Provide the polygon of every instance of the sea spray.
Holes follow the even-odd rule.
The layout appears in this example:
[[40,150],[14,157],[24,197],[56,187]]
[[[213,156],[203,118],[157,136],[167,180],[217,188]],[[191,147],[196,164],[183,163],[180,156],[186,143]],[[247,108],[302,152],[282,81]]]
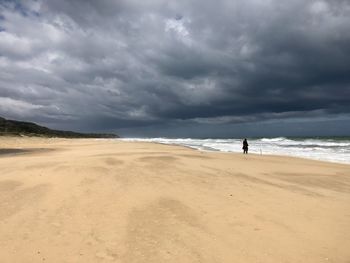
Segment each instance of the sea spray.
[[[264,154],[285,155],[319,160],[350,164],[350,137],[344,137],[340,138],[336,137],[321,138],[317,137],[311,138],[294,138],[278,137],[276,138],[248,138],[249,148],[249,153]],[[242,139],[205,139],[183,138],[172,139],[168,138],[125,138],[120,140],[132,141],[153,142],[167,144],[180,145],[204,151],[240,152],[242,152]]]

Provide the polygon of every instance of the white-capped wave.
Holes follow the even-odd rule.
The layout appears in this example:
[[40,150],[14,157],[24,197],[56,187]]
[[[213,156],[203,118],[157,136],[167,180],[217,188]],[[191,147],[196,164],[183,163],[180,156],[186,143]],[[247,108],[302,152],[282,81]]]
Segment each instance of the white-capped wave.
[[287,138],[283,137],[279,137],[275,138],[265,138],[259,139],[263,142],[276,142],[289,141]]
[[[350,163],[350,140],[322,139],[317,138],[305,139],[293,139],[282,137],[274,138],[248,139],[250,153],[263,154],[286,155],[306,158],[327,161],[343,163]],[[166,138],[126,138],[118,140],[131,141],[154,142],[160,143],[180,145],[200,150],[209,151],[236,152],[242,152],[242,139],[203,139],[181,138],[174,139]]]

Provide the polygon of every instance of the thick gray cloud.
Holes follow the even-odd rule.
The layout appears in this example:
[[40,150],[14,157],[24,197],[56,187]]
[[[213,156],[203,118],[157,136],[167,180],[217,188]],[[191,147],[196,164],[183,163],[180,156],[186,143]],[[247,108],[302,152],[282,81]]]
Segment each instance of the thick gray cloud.
[[[96,131],[120,131],[124,134],[185,136],[187,132],[192,136],[229,136],[230,132],[237,136],[244,133],[259,135],[259,129],[266,134],[275,134],[278,122],[288,128],[278,130],[287,135],[302,135],[300,123],[314,122],[303,134],[319,134],[320,127],[326,129],[325,134],[350,134],[350,2],[341,0],[294,0],[290,1],[270,0],[169,1],[161,0],[140,1],[132,0],[61,0],[28,0],[24,1],[0,1],[0,116],[33,121],[55,128]],[[345,123],[341,132],[333,129],[340,123]],[[329,122],[333,120],[338,123],[330,128]]]

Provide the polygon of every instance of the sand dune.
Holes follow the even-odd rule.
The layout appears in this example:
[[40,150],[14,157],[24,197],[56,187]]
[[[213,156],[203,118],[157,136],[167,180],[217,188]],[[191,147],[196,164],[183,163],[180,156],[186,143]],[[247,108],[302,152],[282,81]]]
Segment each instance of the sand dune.
[[199,152],[188,148],[147,143],[133,143],[109,140],[14,138],[0,138],[0,153],[0,262],[128,262],[174,262],[178,263],[197,262],[215,263],[250,262],[318,262],[350,263],[350,166],[286,157]]

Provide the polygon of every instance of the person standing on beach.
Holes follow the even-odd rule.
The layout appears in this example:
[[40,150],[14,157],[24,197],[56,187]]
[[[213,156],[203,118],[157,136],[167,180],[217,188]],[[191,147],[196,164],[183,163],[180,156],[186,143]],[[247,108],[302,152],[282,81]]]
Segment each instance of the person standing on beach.
[[243,144],[243,148],[242,146],[243,152],[244,154],[248,154],[248,144],[247,139],[244,139]]

